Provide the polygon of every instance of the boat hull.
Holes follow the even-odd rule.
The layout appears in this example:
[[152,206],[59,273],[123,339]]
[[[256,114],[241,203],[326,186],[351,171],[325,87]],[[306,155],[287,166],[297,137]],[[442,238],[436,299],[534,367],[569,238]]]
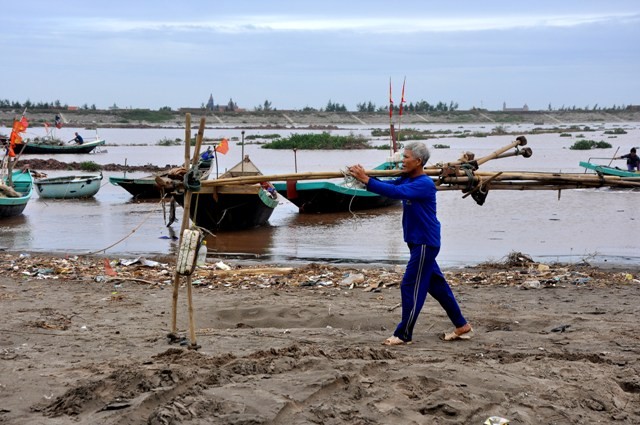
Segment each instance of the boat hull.
[[[12,174],[12,179],[14,183],[14,189],[22,196],[16,197],[0,197],[0,218],[17,216],[23,213],[32,194],[33,188],[33,180],[29,171],[24,173],[20,171],[14,171]],[[4,180],[2,183],[7,184]]]
[[[267,224],[278,202],[274,199],[262,188],[256,188],[255,193],[219,193],[215,194],[193,192],[190,207],[190,217],[196,226],[202,227],[212,232],[232,230],[243,230],[257,227]],[[184,193],[175,193],[174,197],[177,203],[184,208]]]
[[580,166],[593,171],[600,174],[613,176],[626,177],[640,177],[640,172],[628,171],[613,167],[601,165],[594,164],[589,162],[585,162],[581,161],[579,164]]
[[55,145],[43,143],[36,143],[32,142],[27,144],[23,147],[18,144],[17,148],[18,153],[21,149],[23,154],[82,154],[89,153],[97,147],[105,144],[105,140],[98,140],[85,142],[81,145]]
[[330,182],[324,181],[322,182],[296,182],[295,189],[291,188],[287,189],[287,183],[274,183],[273,185],[278,193],[298,207],[300,213],[329,213],[364,210],[385,207],[399,204],[400,200],[393,199],[373,193],[363,189],[352,188]]
[[94,174],[92,175],[83,175],[58,177],[41,179],[35,179],[34,184],[37,194],[42,198],[64,199],[79,198],[85,198],[94,196],[99,190],[101,186],[102,174]]
[[137,199],[151,199],[160,198],[164,195],[162,191],[156,184],[155,178],[145,178],[135,179],[119,177],[110,177],[109,180],[111,184],[121,187]]

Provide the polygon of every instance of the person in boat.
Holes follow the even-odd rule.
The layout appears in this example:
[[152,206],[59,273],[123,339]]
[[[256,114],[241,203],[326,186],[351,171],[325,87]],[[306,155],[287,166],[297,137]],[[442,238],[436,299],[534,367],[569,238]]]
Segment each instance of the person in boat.
[[636,152],[636,148],[635,147],[630,149],[630,153],[622,156],[616,159],[626,159],[627,161],[627,165],[628,171],[640,171],[640,158],[637,154]]
[[80,133],[75,132],[75,138],[71,140],[73,141],[71,142],[76,142],[77,144],[82,145],[84,141],[81,135],[78,134]]
[[441,338],[447,341],[470,338],[473,330],[463,315],[451,289],[437,263],[436,259],[441,245],[440,224],[436,214],[436,196],[437,190],[433,180],[426,175],[423,168],[431,156],[428,149],[423,142],[412,142],[404,148],[402,163],[402,176],[396,180],[384,181],[369,177],[360,164],[348,167],[349,173],[356,179],[366,185],[367,190],[390,198],[401,199],[403,204],[403,212],[402,221],[404,237],[410,252],[410,257],[400,286],[402,305],[402,315],[393,335],[384,341],[383,345],[401,345],[412,342],[414,326],[428,294],[441,304],[455,327],[452,332],[444,333]]

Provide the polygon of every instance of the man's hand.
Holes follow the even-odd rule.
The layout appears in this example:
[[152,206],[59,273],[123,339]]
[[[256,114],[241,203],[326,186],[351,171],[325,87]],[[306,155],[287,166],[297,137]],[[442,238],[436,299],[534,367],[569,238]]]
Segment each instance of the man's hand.
[[365,185],[368,184],[370,178],[366,173],[363,167],[359,164],[348,167],[348,170],[351,175],[359,181],[365,184]]

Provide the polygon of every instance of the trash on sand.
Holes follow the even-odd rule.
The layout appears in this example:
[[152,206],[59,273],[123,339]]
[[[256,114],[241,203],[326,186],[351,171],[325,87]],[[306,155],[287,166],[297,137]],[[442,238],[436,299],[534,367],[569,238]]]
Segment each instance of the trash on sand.
[[136,257],[138,258],[126,260],[128,259],[120,259],[119,262],[120,265],[127,266],[138,264],[148,267],[157,267],[161,266],[161,263],[152,260],[148,260],[143,257]]
[[538,264],[538,271],[542,272],[545,271],[549,271],[551,267],[545,264]]
[[576,285],[583,285],[590,281],[592,279],[589,277],[580,277],[582,278],[577,278],[573,283]]
[[216,263],[215,264],[216,268],[223,270],[231,270],[231,267],[221,261],[220,261]]
[[509,424],[509,420],[501,417],[496,416],[492,416],[488,418],[487,418],[483,424],[486,425],[507,425]]
[[536,289],[540,288],[541,284],[539,280],[525,280],[522,284],[522,289]]
[[566,324],[568,325],[563,325],[556,327],[552,329],[551,328],[551,332],[565,332],[571,325]]
[[364,275],[361,273],[351,273],[343,279],[340,283],[342,285],[350,285],[359,283],[364,281]]
[[105,274],[108,276],[116,276],[117,274],[112,267],[108,259],[109,258],[104,258],[104,262]]

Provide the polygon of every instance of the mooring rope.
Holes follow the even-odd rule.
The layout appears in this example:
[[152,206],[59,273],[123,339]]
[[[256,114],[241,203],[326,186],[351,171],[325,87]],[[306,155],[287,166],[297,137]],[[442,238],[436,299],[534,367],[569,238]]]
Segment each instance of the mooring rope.
[[[106,249],[107,250],[117,245],[125,240],[134,234],[151,216],[151,214],[157,212],[157,210],[150,210],[147,215],[130,233],[114,243],[104,248],[86,253],[82,255],[93,255],[99,253],[106,253]],[[163,200],[161,200],[160,203],[161,204]]]

